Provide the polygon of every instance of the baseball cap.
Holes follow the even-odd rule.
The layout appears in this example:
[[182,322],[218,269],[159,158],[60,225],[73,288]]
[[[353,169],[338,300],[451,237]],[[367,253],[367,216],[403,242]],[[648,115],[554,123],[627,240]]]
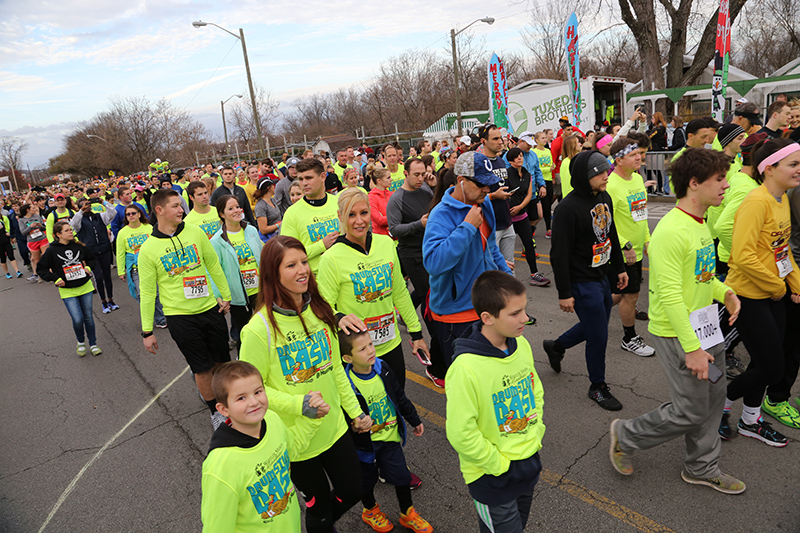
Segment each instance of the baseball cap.
[[134,190],[138,192],[141,192],[145,190],[144,186],[141,185],[141,184],[137,184],[134,186]]
[[467,145],[471,145],[472,141],[472,140],[469,135],[465,135],[459,138],[459,142],[460,142]]
[[61,193],[58,193],[54,195],[54,199],[60,199],[58,198],[64,199],[65,197],[65,195]]
[[354,156],[360,156],[361,154],[361,152],[357,150],[354,151]]
[[268,177],[264,177],[259,179],[256,186],[257,190],[267,190],[270,186],[274,186],[277,182]]
[[292,157],[287,160],[286,165],[287,167],[296,166],[299,162],[300,160],[296,157]]
[[529,146],[534,147],[536,146],[536,143],[533,138],[534,134],[529,131],[525,131],[520,134],[518,141],[522,141],[526,142]]
[[485,186],[493,185],[500,182],[500,178],[493,173],[491,164],[487,157],[483,154],[471,151],[459,156],[453,170],[456,176],[463,176],[471,179]]
[[738,116],[742,116],[750,121],[751,124],[760,126],[763,125],[760,116],[758,112],[758,108],[755,104],[751,102],[747,102],[737,107],[735,111],[734,110],[734,115]]

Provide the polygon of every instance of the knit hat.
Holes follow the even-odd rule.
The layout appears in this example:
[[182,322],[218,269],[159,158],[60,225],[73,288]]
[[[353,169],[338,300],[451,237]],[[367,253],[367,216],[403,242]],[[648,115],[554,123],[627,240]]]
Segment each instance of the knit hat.
[[583,151],[578,154],[571,160],[569,168],[571,176],[571,181],[574,191],[582,195],[587,195],[592,193],[589,181],[594,177],[610,169],[610,164],[607,158],[603,154],[596,150],[590,151]]
[[717,137],[723,149],[741,134],[745,133],[742,127],[736,124],[730,123],[732,124],[726,124],[719,128]]
[[748,136],[741,144],[741,149],[742,157],[746,157],[750,155],[753,149],[758,142],[769,137],[767,135],[765,132],[758,132]]

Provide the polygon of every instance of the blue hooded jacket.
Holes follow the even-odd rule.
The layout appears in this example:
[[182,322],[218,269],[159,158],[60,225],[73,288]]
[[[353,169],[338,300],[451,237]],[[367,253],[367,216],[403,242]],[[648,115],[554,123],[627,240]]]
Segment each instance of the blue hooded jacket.
[[464,203],[452,197],[453,187],[445,192],[441,202],[430,213],[426,227],[423,242],[423,265],[430,275],[430,307],[433,312],[442,315],[453,314],[472,309],[471,292],[472,286],[479,275],[488,270],[500,270],[513,275],[497,246],[495,235],[495,218],[491,202],[485,201],[481,204],[483,215],[491,230],[484,249],[482,236],[477,228],[464,220],[472,206]]

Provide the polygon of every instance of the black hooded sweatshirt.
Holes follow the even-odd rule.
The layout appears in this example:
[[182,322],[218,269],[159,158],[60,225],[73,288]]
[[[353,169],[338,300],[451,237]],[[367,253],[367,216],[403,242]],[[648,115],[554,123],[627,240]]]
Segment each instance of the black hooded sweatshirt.
[[70,289],[80,287],[90,280],[88,274],[71,280],[65,273],[65,269],[74,268],[79,265],[94,267],[95,256],[88,247],[78,242],[73,241],[63,245],[57,240],[50,244],[37,265],[37,275],[47,282],[54,282],[60,279],[65,281],[64,288]]
[[572,283],[597,282],[606,278],[609,262],[617,274],[625,272],[625,265],[613,219],[612,199],[606,191],[595,193],[591,191],[588,164],[589,156],[597,151],[579,153],[571,162],[570,169],[574,191],[563,199],[554,210],[552,228],[551,257],[559,299],[567,299],[572,297]]

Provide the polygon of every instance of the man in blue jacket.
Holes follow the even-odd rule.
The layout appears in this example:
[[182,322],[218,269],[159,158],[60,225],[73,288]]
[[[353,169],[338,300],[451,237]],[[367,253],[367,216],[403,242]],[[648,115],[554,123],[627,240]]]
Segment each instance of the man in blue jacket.
[[467,152],[459,156],[454,168],[456,176],[456,185],[446,191],[441,202],[430,212],[423,241],[423,263],[430,276],[430,308],[434,330],[430,334],[440,342],[442,357],[432,357],[432,364],[426,372],[436,386],[443,387],[445,375],[453,356],[453,341],[469,329],[478,319],[471,300],[472,285],[479,275],[488,270],[501,270],[513,275],[512,270],[497,247],[495,235],[495,218],[491,202],[484,202],[492,185],[499,183],[499,178],[492,170],[492,165],[485,155],[474,152]]

